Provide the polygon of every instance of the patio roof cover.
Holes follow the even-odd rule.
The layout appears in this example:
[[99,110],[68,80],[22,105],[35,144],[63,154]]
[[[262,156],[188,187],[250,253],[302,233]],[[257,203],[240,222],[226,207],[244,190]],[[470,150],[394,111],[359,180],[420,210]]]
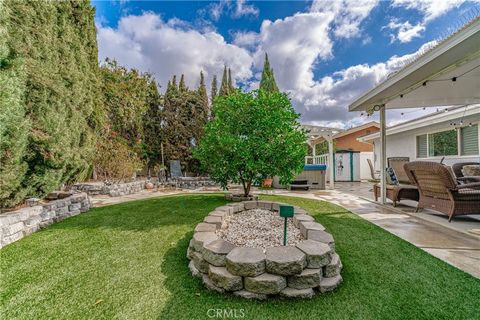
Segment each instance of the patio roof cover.
[[390,76],[384,81],[349,105],[349,111],[373,111],[375,106],[384,106],[388,109],[418,107],[441,106],[462,105],[480,103],[480,17],[477,17],[458,31],[439,43],[431,49],[425,52],[412,62]]

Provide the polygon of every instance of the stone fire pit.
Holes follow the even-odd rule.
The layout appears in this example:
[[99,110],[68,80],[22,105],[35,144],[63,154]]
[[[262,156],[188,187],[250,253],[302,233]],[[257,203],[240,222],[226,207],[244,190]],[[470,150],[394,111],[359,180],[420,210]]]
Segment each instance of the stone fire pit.
[[262,201],[246,201],[216,208],[196,228],[187,252],[190,270],[195,277],[201,278],[206,288],[222,293],[232,293],[237,296],[252,299],[265,299],[270,296],[278,296],[290,298],[311,298],[317,293],[324,293],[335,289],[343,281],[340,273],[342,266],[340,258],[335,251],[335,244],[332,236],[304,210],[298,207],[294,208],[295,215],[289,223],[287,246],[283,246],[279,239],[283,234],[283,225],[279,228],[277,219],[283,219],[278,217],[279,203]]

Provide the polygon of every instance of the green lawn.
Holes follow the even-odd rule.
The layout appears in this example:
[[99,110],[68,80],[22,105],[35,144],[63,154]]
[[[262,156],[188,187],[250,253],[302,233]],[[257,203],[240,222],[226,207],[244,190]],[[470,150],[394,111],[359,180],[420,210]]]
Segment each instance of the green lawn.
[[217,195],[188,195],[139,201],[94,209],[85,214],[70,218],[1,249],[1,319],[112,319],[208,319],[208,309],[236,310],[238,316],[248,319],[480,319],[480,281],[435,258],[406,242],[338,207],[324,202],[303,199],[271,196],[264,198],[292,203],[310,211],[335,237],[337,250],[342,259],[344,284],[333,293],[317,296],[311,300],[290,301],[286,300],[250,301],[206,291],[199,280],[189,274],[185,254],[194,227],[212,209],[225,203],[222,197]]

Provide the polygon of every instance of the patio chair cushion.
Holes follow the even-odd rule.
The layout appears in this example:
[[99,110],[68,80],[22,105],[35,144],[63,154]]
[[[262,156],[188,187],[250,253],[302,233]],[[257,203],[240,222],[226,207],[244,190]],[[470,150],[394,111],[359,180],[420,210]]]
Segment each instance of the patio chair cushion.
[[[388,185],[387,183],[386,188],[387,190],[400,189],[417,189],[417,187],[413,185],[409,184],[404,184],[392,185]],[[375,186],[380,188],[380,183],[376,183]]]
[[396,175],[395,171],[392,167],[388,167],[387,169],[386,167],[386,181],[388,185],[398,185],[399,183],[399,182]]
[[480,176],[480,165],[465,165],[462,170],[464,176]]
[[394,171],[397,179],[399,183],[406,184],[410,184],[411,182],[404,168],[404,164],[409,162],[409,157],[390,157],[387,159],[388,167],[391,167]]
[[464,201],[478,201],[480,204],[480,190],[473,189],[467,188],[463,188],[465,189],[459,189],[455,196],[455,200]]

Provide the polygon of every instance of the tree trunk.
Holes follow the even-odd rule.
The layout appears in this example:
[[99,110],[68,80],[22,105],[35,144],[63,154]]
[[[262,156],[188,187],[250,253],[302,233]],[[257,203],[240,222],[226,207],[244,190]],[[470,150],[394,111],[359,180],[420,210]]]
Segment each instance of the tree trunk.
[[247,183],[246,187],[244,187],[244,196],[247,197],[248,197],[250,192],[252,182],[250,179]]

